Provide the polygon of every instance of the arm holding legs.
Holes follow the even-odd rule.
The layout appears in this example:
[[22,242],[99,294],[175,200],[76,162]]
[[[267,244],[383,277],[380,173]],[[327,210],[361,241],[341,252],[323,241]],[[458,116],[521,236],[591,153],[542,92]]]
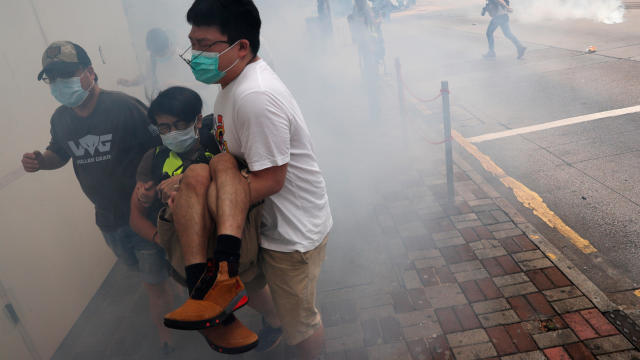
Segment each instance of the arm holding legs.
[[[153,242],[156,240],[154,236],[157,232],[156,226],[146,218],[146,214],[149,205],[142,200],[141,200],[138,192],[141,186],[145,185],[141,182],[138,183],[132,194],[130,202],[131,206],[130,219],[130,226],[136,233],[145,239]],[[150,190],[155,194],[155,189]]]

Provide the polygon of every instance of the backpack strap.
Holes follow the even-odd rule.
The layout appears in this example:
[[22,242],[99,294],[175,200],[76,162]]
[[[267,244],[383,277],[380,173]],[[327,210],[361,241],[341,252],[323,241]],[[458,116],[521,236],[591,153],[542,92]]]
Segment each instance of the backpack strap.
[[164,167],[165,161],[170,157],[171,150],[164,146],[157,146],[154,154],[152,164],[152,175],[153,181],[157,184],[162,181],[164,173]]

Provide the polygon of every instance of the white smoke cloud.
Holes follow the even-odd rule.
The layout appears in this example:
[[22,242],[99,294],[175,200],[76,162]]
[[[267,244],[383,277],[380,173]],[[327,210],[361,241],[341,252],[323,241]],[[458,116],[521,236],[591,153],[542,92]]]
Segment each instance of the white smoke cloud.
[[623,23],[625,10],[621,0],[514,0],[511,5],[517,10],[513,15],[519,20],[525,22],[533,22],[550,19],[557,20],[582,19],[588,19],[607,24]]

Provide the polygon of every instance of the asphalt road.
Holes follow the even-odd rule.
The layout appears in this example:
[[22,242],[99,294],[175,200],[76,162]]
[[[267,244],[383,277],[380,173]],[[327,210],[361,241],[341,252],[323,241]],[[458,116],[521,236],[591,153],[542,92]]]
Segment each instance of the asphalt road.
[[[449,80],[453,109],[453,128],[466,137],[470,137],[640,104],[640,39],[637,34],[640,23],[640,11],[628,12],[625,23],[614,25],[599,24],[589,20],[551,20],[534,23],[512,21],[512,30],[529,49],[523,60],[515,60],[515,48],[497,31],[497,59],[487,61],[480,56],[487,50],[484,32],[489,19],[478,16],[483,2],[457,8],[445,8],[442,1],[424,1],[409,14],[399,14],[384,26],[388,57],[400,58],[408,87],[426,99],[438,93],[440,80]],[[640,112],[477,143],[478,148],[490,157],[507,173],[540,195],[552,211],[598,250],[595,254],[583,254],[565,238],[539,221],[540,230],[597,284],[606,291],[615,292],[640,288]],[[424,121],[438,121],[437,105],[432,107],[434,114]],[[599,49],[595,54],[585,54],[584,50],[592,44]],[[535,218],[531,211],[522,211]]]

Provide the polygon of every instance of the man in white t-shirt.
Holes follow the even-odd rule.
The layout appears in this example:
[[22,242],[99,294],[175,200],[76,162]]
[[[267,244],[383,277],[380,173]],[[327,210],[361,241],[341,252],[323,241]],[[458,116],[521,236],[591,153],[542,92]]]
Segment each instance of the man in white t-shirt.
[[[300,359],[316,359],[322,350],[323,328],[319,310],[315,307],[316,285],[324,258],[328,234],[333,224],[324,180],[313,151],[310,134],[301,112],[291,93],[267,64],[258,57],[261,20],[257,9],[251,0],[196,0],[187,14],[187,20],[193,26],[189,36],[193,49],[189,63],[197,80],[209,84],[219,83],[222,87],[214,106],[214,132],[223,153],[212,160],[210,166],[191,166],[186,172],[173,204],[175,226],[179,236],[186,267],[187,281],[192,283],[191,298],[179,309],[167,315],[165,322],[181,328],[201,329],[216,324],[205,321],[223,319],[212,315],[237,309],[236,295],[216,284],[238,275],[233,270],[239,254],[241,232],[248,205],[264,201],[261,235],[261,269],[269,286],[255,294],[249,293],[252,305],[268,315],[272,297],[277,317],[265,320],[272,326],[281,325],[287,342],[296,347]],[[215,220],[218,231],[214,261],[206,264],[206,223]],[[247,166],[240,171],[226,168],[223,174],[215,173],[215,163],[221,155],[224,160],[230,154]]]

